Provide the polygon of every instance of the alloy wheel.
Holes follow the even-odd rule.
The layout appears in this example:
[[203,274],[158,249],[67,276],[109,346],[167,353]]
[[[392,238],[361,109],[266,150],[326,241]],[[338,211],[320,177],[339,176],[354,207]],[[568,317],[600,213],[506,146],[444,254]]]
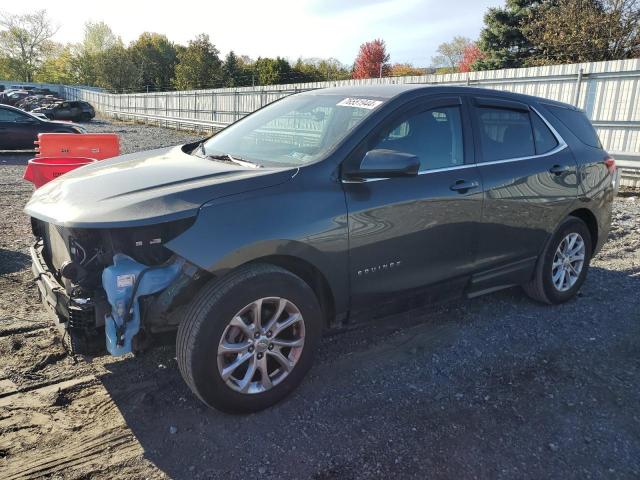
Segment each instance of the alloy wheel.
[[558,291],[563,292],[572,288],[577,281],[584,266],[586,249],[584,240],[580,234],[576,233],[570,233],[561,241],[556,250],[553,260],[551,272],[553,285]]
[[218,371],[224,381],[232,389],[243,394],[253,394],[265,392],[282,382],[291,372],[300,358],[304,347],[305,333],[304,320],[297,306],[287,299],[278,297],[267,297],[256,300],[247,305],[235,314],[225,329],[218,345],[217,358]]

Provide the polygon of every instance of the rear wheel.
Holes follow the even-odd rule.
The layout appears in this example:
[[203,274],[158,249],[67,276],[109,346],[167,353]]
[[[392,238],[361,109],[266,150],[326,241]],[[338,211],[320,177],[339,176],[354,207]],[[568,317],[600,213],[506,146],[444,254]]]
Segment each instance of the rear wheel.
[[222,279],[210,282],[192,301],[178,331],[177,342],[177,359],[182,376],[193,392],[207,405],[227,412],[248,412],[261,410],[274,404],[286,396],[299,384],[311,365],[322,328],[322,315],[316,296],[307,284],[289,271],[270,265],[253,265],[244,267]]
[[524,289],[530,297],[543,303],[552,304],[562,303],[574,297],[582,285],[586,277],[592,252],[592,241],[588,227],[581,219],[574,217],[567,217],[552,236],[538,260],[533,278],[528,284],[524,285]]

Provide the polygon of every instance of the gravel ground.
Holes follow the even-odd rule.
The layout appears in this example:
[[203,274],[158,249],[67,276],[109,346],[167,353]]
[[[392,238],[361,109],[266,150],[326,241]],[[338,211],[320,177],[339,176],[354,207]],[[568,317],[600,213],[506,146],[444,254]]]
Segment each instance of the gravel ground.
[[[0,400],[0,478],[235,478],[407,478],[639,478],[640,470],[640,197],[631,195],[615,201],[612,233],[602,252],[593,261],[589,276],[577,299],[553,308],[532,303],[517,289],[378,319],[324,339],[314,368],[298,390],[281,404],[258,414],[235,417],[206,409],[193,397],[179,376],[172,340],[136,358],[71,358],[65,353],[56,330],[48,322],[30,280],[28,246],[31,241],[28,222],[21,210],[32,189],[21,180],[23,156],[0,156],[0,165]],[[197,137],[161,128],[92,122],[90,130],[120,132],[125,153],[183,142]]]

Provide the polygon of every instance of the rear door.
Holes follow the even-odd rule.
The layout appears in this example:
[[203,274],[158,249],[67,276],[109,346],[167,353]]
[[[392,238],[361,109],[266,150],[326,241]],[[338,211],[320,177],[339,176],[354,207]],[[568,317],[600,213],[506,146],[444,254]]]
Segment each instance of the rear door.
[[80,102],[70,102],[70,114],[69,119],[73,120],[77,120],[81,118],[82,112],[82,106]]
[[348,161],[357,166],[367,151],[375,149],[388,149],[416,155],[421,163],[419,175],[413,177],[375,178],[361,181],[343,180],[348,210],[352,307],[365,308],[374,298],[376,302],[397,292],[458,279],[463,279],[473,268],[477,235],[476,228],[481,216],[482,202],[482,191],[479,173],[473,162],[471,128],[460,97],[452,96],[413,103],[410,109],[394,114],[369,136]]
[[577,193],[576,161],[564,141],[551,125],[533,108],[527,104],[495,97],[476,97],[471,100],[472,105],[476,146],[476,155],[485,193],[483,214],[478,247],[478,268],[501,267],[512,272],[515,284],[519,281],[518,275],[528,276],[547,238],[575,200]]

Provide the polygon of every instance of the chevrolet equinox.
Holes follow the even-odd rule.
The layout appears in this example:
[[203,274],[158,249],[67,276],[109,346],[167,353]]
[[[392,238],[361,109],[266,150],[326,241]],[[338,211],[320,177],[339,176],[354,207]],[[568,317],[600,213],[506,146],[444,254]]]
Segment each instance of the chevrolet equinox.
[[309,369],[323,329],[353,321],[354,315],[401,298],[440,300],[456,295],[471,297],[518,285],[534,300],[554,305],[573,298],[584,282],[590,260],[607,238],[617,179],[614,160],[606,153],[586,115],[572,106],[540,98],[484,89],[411,85],[334,87],[288,96],[257,111],[202,142],[120,156],[77,169],[35,191],[26,207],[36,239],[30,253],[42,301],[54,311],[75,352],[96,353],[102,344],[114,356],[142,350],[157,333],[177,329],[177,361],[185,382],[205,404],[225,411],[246,412],[267,408],[293,391]]

